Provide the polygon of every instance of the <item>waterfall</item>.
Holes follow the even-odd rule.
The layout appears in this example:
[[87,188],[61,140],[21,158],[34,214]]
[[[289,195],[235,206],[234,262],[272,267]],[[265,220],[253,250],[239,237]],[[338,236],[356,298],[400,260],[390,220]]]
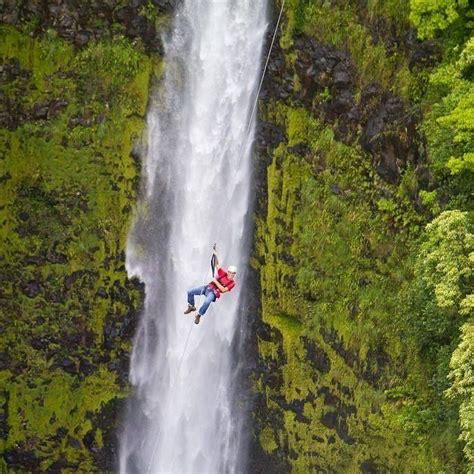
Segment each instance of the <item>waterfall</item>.
[[[251,217],[251,173],[250,152],[253,128],[246,139],[248,122],[261,69],[261,54],[266,25],[265,0],[183,0],[175,13],[165,45],[165,73],[148,112],[148,147],[143,165],[143,192],[137,210],[127,249],[127,269],[130,276],[138,276],[145,284],[145,305],[134,342],[129,379],[134,387],[120,440],[119,470],[123,473],[214,473],[242,472],[244,465],[241,453],[245,437],[242,432],[242,417],[233,389],[236,385],[236,358],[244,356],[234,349],[235,342],[245,330],[246,322],[239,314],[249,250],[249,221]],[[211,279],[209,260],[213,242],[218,244],[218,254],[223,267],[233,264],[238,267],[237,288],[213,304],[198,326],[193,324],[194,315],[184,315],[187,288],[206,284]]]

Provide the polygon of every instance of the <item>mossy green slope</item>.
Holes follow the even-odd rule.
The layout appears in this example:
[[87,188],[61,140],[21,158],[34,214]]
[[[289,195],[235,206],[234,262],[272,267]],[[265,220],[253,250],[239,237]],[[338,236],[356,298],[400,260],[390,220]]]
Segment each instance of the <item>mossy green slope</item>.
[[[99,426],[103,410],[126,395],[127,360],[134,323],[142,298],[141,287],[127,279],[124,263],[124,251],[132,204],[136,199],[139,168],[132,155],[133,147],[141,137],[154,61],[141,49],[120,35],[90,42],[85,48],[78,50],[50,29],[44,35],[34,38],[15,28],[3,25],[0,30],[3,79],[2,90],[4,101],[11,108],[3,111],[6,125],[1,131],[0,162],[2,186],[0,191],[2,315],[2,371],[3,415],[2,468],[44,471],[63,469],[76,472],[91,472],[110,468],[110,446],[103,452],[103,429],[113,433],[114,426]],[[107,422],[114,424],[114,416]]]
[[[262,364],[256,380],[256,392],[264,409],[255,414],[257,442],[279,470],[297,472],[461,472],[467,468],[459,439],[458,402],[447,398],[449,360],[458,340],[460,327],[466,316],[457,306],[444,313],[435,305],[432,290],[422,290],[418,269],[424,258],[419,246],[426,236],[425,226],[433,216],[460,203],[467,209],[466,177],[456,187],[440,177],[430,160],[436,149],[425,146],[425,139],[415,131],[424,129],[419,109],[433,106],[424,101],[430,91],[426,79],[441,54],[434,43],[418,43],[408,21],[410,6],[406,1],[380,2],[352,5],[342,2],[314,2],[291,0],[285,4],[286,19],[281,38],[282,54],[274,50],[274,68],[271,63],[266,98],[260,103],[262,121],[281,131],[281,139],[260,150],[260,159],[267,161],[266,186],[259,197],[263,211],[257,217],[254,267],[260,272],[262,327],[258,333],[258,349]],[[471,233],[466,212],[459,233],[465,243],[459,246],[463,264],[454,261],[452,270],[462,274],[459,293],[468,294],[472,275],[467,266]],[[398,103],[406,111],[389,125],[388,112],[379,120],[386,104]],[[301,59],[309,47],[317,48],[311,62]],[[392,174],[386,173],[387,155],[393,158]],[[384,123],[377,132],[366,138],[376,123]],[[467,414],[461,439],[469,435]],[[443,278],[431,270],[433,280]],[[465,395],[465,408],[471,395]]]
[[[415,343],[406,337],[401,315],[404,285],[412,274],[407,232],[394,232],[386,222],[392,218],[389,211],[380,211],[377,206],[384,188],[359,149],[335,141],[331,129],[319,124],[304,111],[288,107],[284,125],[288,133],[288,144],[275,150],[273,161],[268,170],[268,211],[266,219],[258,222],[258,254],[265,259],[260,269],[262,290],[262,320],[281,334],[281,343],[258,340],[260,357],[275,360],[281,367],[281,386],[260,386],[265,391],[269,410],[284,411],[282,428],[264,427],[265,449],[288,451],[293,472],[307,472],[317,469],[339,472],[357,472],[364,463],[392,470],[402,469],[404,464],[414,471],[438,470],[445,465],[436,458],[450,459],[452,447],[446,446],[436,452],[429,442],[431,427],[425,426],[416,404],[430,399],[429,382],[418,359]],[[303,136],[311,145],[313,164],[287,151],[297,140],[293,130],[295,116],[307,129]],[[325,156],[324,171],[314,172],[320,154]]]

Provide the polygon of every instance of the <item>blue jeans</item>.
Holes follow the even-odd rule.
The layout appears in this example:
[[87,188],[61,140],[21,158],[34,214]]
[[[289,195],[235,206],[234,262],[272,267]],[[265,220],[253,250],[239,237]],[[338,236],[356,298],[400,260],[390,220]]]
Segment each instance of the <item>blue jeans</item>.
[[202,286],[190,289],[187,293],[188,297],[188,304],[194,306],[194,297],[198,295],[205,295],[205,300],[198,312],[201,316],[205,314],[210,304],[215,301],[216,297],[213,291],[209,286],[205,285],[206,286]]

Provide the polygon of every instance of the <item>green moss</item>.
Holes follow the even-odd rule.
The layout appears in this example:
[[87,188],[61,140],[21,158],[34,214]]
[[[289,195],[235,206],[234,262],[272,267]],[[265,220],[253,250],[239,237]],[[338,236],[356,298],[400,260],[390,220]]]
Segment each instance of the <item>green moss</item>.
[[278,446],[274,438],[274,436],[273,431],[269,428],[265,428],[260,434],[259,436],[259,440],[260,444],[264,450],[264,451],[268,453],[272,453],[277,447]]
[[292,39],[295,33],[304,33],[314,37],[323,42],[348,51],[357,67],[357,71],[361,87],[375,80],[382,84],[385,88],[404,97],[408,97],[412,86],[412,77],[409,70],[407,58],[403,54],[389,53],[382,42],[375,43],[370,28],[379,28],[378,35],[382,36],[390,34],[390,30],[386,27],[376,25],[376,21],[382,19],[394,26],[398,34],[403,34],[403,28],[407,28],[409,11],[406,0],[394,0],[387,2],[375,0],[368,2],[366,6],[349,4],[344,2],[335,4],[321,0],[316,1],[300,0],[292,0],[287,3],[285,10],[287,19],[281,41],[282,48],[289,49],[293,43]]
[[97,413],[103,405],[120,393],[116,381],[116,375],[108,371],[106,367],[101,367],[97,373],[87,377],[83,384],[78,385],[74,377],[57,371],[52,372],[49,379],[43,381],[35,387],[28,386],[28,378],[18,378],[7,385],[9,396],[9,411],[8,416],[9,434],[6,447],[9,448],[20,442],[35,438],[47,438],[53,436],[59,428],[66,428],[69,433],[73,434],[81,439],[90,430],[91,426],[86,416],[88,412]]
[[[267,103],[263,106],[264,120],[270,120],[285,131],[287,140],[272,151],[272,161],[267,170],[268,204],[265,216],[257,219],[257,262],[264,261],[259,267],[262,291],[262,319],[281,335],[281,341],[258,342],[261,358],[276,361],[281,377],[279,386],[258,385],[264,393],[269,413],[279,413],[283,419],[281,430],[264,423],[259,438],[263,448],[270,453],[285,453],[293,472],[310,472],[318,469],[342,472],[358,472],[361,463],[368,459],[390,471],[404,470],[407,465],[412,471],[427,472],[443,468],[445,456],[454,450],[455,438],[444,436],[446,447],[438,453],[434,448],[438,442],[439,430],[434,428],[432,414],[427,408],[431,399],[429,376],[416,348],[416,340],[407,337],[411,328],[404,322],[405,286],[412,278],[413,256],[407,242],[411,233],[415,233],[420,219],[409,201],[417,185],[412,170],[407,169],[399,186],[383,183],[358,145],[348,146],[337,141],[330,127],[323,125],[306,110],[277,103]],[[325,353],[329,362],[326,370],[315,369],[312,365],[308,341]],[[390,397],[384,388],[402,387],[406,394],[401,399]],[[304,142],[308,149],[303,157],[290,152],[291,147]],[[399,222],[398,232],[391,230],[394,221]],[[427,414],[409,418],[418,411]],[[336,336],[325,337],[328,331]],[[405,370],[411,375],[407,380]]]
[[[15,370],[2,373],[8,432],[2,449],[26,449],[37,457],[43,472],[62,456],[82,473],[96,471],[94,456],[82,443],[84,436],[95,428],[96,418],[106,404],[125,395],[126,389],[106,364],[130,349],[130,341],[116,331],[113,341],[104,339],[105,324],[120,326],[122,318],[139,307],[141,295],[128,281],[123,261],[132,203],[136,200],[138,168],[130,153],[142,134],[151,78],[154,70],[159,70],[159,60],[150,58],[123,37],[89,43],[86,48],[78,52],[52,30],[36,39],[9,27],[0,27],[2,63],[7,65],[16,60],[22,70],[20,79],[7,83],[6,94],[28,117],[13,128],[0,130],[0,175],[6,177],[1,187],[0,234],[2,241],[2,290],[7,298],[2,303],[2,313],[9,316],[9,329],[1,335],[1,345],[6,348]],[[63,107],[42,120],[27,120],[36,104],[48,104],[57,99],[65,99]],[[95,436],[99,450],[103,445],[102,432],[96,429]],[[81,448],[71,448],[68,438],[79,440]],[[84,362],[90,367],[88,375],[81,374]],[[58,369],[62,362],[68,364],[68,372]],[[29,284],[36,288],[29,294],[25,289]]]

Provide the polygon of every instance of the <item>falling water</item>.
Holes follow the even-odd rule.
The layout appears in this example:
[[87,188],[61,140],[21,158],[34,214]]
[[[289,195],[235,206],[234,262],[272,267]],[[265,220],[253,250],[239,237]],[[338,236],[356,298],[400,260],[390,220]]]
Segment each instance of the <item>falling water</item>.
[[[248,257],[248,231],[251,179],[250,150],[253,128],[246,139],[248,122],[260,73],[262,44],[266,26],[265,0],[184,0],[176,12],[169,36],[165,41],[166,72],[148,115],[148,148],[144,165],[143,198],[137,207],[135,224],[130,235],[127,251],[127,270],[131,276],[137,276],[146,284],[145,306],[135,340],[131,362],[130,379],[135,388],[121,437],[120,473],[229,473],[242,471],[242,420],[235,400],[236,354],[231,348],[247,324],[239,315],[239,303]],[[210,280],[209,259],[213,242],[218,244],[219,257],[224,267],[233,264],[238,266],[238,288],[213,304],[198,326],[193,324],[193,315],[184,315],[187,288],[205,284]]]

